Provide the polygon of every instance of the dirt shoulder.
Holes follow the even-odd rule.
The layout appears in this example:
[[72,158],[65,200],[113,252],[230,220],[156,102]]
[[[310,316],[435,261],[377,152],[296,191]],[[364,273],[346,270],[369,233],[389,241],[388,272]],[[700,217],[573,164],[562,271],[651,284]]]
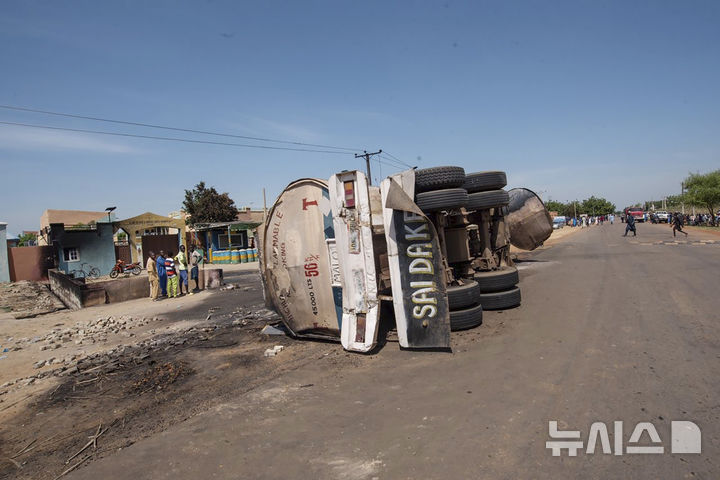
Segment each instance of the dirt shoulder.
[[[588,227],[584,228],[578,227],[565,227],[561,229],[554,230],[549,238],[545,241],[543,245],[536,250],[546,248],[567,238],[568,237],[581,231],[587,230],[594,227]],[[526,250],[519,249],[511,245],[511,254],[525,254],[530,253]]]
[[683,228],[689,233],[697,233],[706,234],[718,237],[720,237],[720,228],[714,227],[703,227],[687,226]]
[[[287,352],[269,368],[260,365],[265,347],[289,341],[283,337],[279,340],[259,334],[263,327],[278,320],[275,314],[264,309],[258,275],[250,269],[233,269],[226,273],[228,288],[158,302],[142,299],[74,311],[64,310],[30,319],[15,319],[10,312],[0,315],[0,353],[0,393],[0,478],[53,478],[69,466],[65,462],[87,442],[88,435],[96,434],[112,424],[111,430],[102,433],[104,448],[121,448],[206,408],[207,404],[247,388],[293,366],[303,355]],[[323,344],[296,347],[296,353]]]
[[[283,336],[268,336],[261,333],[263,326],[277,322],[275,314],[264,309],[259,277],[255,272],[237,271],[227,275],[235,288],[155,303],[143,300],[45,316],[22,324],[13,319],[0,321],[2,339],[19,324],[25,336],[20,349],[13,352],[12,369],[0,370],[4,385],[0,390],[0,478],[28,479],[53,478],[72,467],[81,468],[96,460],[113,454],[142,439],[152,436],[218,405],[229,402],[283,375],[310,364],[320,365],[331,381],[348,368],[372,367],[374,358],[397,351],[397,344],[390,342],[370,356],[345,353],[338,343],[298,340]],[[496,335],[506,328],[505,315],[488,313],[483,328],[453,334],[453,344],[459,352],[483,337]],[[265,357],[265,350],[276,345],[285,347],[277,356]],[[297,384],[294,388],[309,388],[313,385]],[[127,315],[110,316],[121,311]]]

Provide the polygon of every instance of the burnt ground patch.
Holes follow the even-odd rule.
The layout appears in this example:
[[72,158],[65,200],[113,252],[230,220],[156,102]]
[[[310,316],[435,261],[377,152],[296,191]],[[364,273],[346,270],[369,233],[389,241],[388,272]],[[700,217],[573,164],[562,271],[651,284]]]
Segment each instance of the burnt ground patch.
[[[24,410],[0,427],[0,477],[21,479],[54,478],[68,469],[103,457],[243,393],[253,389],[289,370],[295,369],[328,351],[339,348],[337,344],[301,341],[285,337],[267,337],[259,332],[267,322],[249,316],[241,318],[230,310],[218,324],[196,327],[154,338],[144,343],[87,358],[60,377],[57,385],[29,403]],[[269,360],[262,355],[265,349],[278,343],[287,347],[280,355]]]

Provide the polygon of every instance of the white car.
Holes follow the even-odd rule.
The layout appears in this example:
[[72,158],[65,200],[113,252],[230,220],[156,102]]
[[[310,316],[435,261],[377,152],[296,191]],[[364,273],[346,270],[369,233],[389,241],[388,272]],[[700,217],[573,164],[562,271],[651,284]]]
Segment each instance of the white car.
[[667,223],[669,220],[669,215],[667,211],[656,211],[655,214],[658,220],[658,222],[663,223],[663,222]]
[[562,228],[567,225],[566,217],[562,216],[557,216],[559,217],[554,217],[553,222],[553,229],[558,229]]

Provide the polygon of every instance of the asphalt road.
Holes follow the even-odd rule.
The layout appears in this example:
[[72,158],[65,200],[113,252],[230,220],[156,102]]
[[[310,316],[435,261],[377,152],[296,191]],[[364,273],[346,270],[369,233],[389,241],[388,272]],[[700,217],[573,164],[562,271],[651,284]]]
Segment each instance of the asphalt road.
[[[584,478],[718,478],[720,474],[720,377],[720,302],[717,291],[720,268],[720,238],[693,233],[686,243],[674,243],[668,226],[638,224],[638,237],[622,238],[624,224],[606,225],[577,232],[552,247],[526,255],[520,264],[523,306],[503,313],[487,313],[484,326],[466,333],[453,335],[454,353],[400,351],[392,342],[374,356],[351,356],[336,349],[311,364],[287,374],[227,404],[193,418],[68,475],[75,479],[319,478],[380,479],[421,478],[455,479]],[[702,454],[671,454],[670,421],[694,421],[702,431]],[[553,457],[548,448],[548,422],[554,419],[561,429],[579,430],[583,447],[575,457]],[[664,454],[628,454],[629,439],[637,422],[652,422],[661,439]],[[613,421],[623,421],[622,454],[603,454],[599,441],[594,455],[585,452],[592,422],[606,423],[611,447],[615,445]],[[647,431],[639,445],[652,446]],[[719,241],[702,245],[700,237]],[[351,363],[341,363],[350,357],[359,359]]]

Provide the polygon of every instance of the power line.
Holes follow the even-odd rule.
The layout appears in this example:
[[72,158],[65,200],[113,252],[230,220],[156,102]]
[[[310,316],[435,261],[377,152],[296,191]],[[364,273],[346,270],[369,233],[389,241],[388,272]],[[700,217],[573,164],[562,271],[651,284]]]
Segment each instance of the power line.
[[80,119],[143,127],[208,135],[243,139],[295,145],[351,151],[356,152],[362,150],[356,148],[340,147],[292,141],[281,140],[259,137],[246,136],[226,133],[198,130],[144,123],[118,120],[51,111],[42,110],[6,105],[0,105],[0,108],[10,110],[20,111]]
[[380,157],[387,161],[392,163],[395,166],[402,169],[411,168],[406,165],[406,164],[396,161],[391,158],[384,155],[380,155]]
[[102,131],[61,127],[52,126],[0,121],[0,125],[8,125],[45,129],[76,132],[105,135],[127,137],[177,142],[239,147],[254,148],[272,150],[294,151],[343,155],[352,155],[352,152],[345,152],[322,150],[272,146],[209,141],[169,137],[165,137],[144,135]]
[[374,160],[378,162],[380,164],[396,169],[400,169],[400,170],[404,169],[404,167],[396,165],[397,164],[388,163],[379,159],[380,158],[375,158]]
[[393,159],[409,168],[413,168],[412,165],[409,164],[401,160],[395,156],[390,153],[386,151],[384,151],[385,154]]

